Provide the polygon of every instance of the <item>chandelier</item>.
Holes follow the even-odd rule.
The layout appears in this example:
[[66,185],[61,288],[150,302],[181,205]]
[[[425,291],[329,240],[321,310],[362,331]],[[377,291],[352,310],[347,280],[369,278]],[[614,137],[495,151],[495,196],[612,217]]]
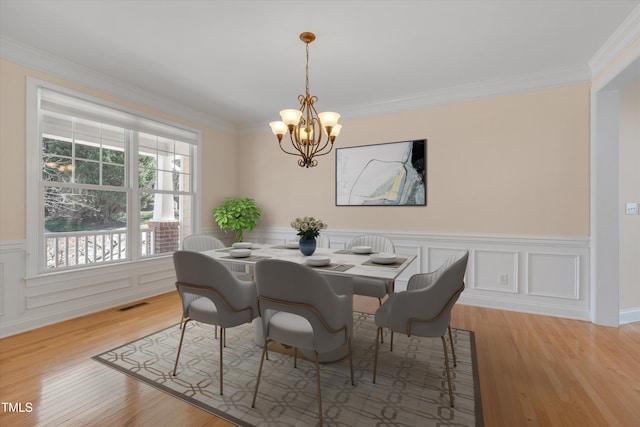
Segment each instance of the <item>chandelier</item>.
[[[298,161],[298,166],[307,168],[316,166],[318,162],[314,157],[328,154],[332,150],[335,139],[339,135],[342,125],[338,124],[340,114],[333,112],[325,112],[317,113],[315,106],[317,96],[311,96],[309,92],[309,44],[315,40],[315,35],[310,32],[304,32],[300,34],[300,38],[306,45],[306,90],[305,95],[299,95],[300,109],[287,109],[280,111],[281,121],[270,122],[270,126],[273,133],[277,136],[279,145],[283,152],[301,157]],[[295,151],[290,151],[283,146],[282,140],[284,135],[288,131],[291,145]]]

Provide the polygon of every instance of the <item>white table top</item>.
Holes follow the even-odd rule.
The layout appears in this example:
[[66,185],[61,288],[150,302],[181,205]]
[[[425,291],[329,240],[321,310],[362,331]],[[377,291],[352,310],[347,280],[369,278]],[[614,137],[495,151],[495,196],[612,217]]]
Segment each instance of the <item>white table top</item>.
[[[373,264],[369,262],[369,255],[349,253],[336,253],[347,251],[325,248],[317,248],[313,255],[322,255],[331,257],[331,264],[327,267],[314,267],[319,273],[343,276],[354,276],[369,277],[394,280],[407,268],[416,257],[415,255],[397,254],[399,263],[393,265]],[[253,265],[258,261],[265,258],[284,260],[301,264],[305,263],[307,258],[297,249],[284,248],[284,245],[258,244],[253,243],[251,256],[247,258],[235,258],[230,256],[229,252],[231,248],[220,249],[203,252],[205,254],[221,261],[246,265]],[[342,271],[348,265],[354,266]]]

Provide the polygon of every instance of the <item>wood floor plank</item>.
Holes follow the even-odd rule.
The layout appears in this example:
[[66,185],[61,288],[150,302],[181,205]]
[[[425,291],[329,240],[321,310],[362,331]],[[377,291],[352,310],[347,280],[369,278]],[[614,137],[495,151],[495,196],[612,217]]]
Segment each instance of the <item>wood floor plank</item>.
[[[475,335],[485,426],[535,426],[590,427],[611,426],[636,427],[640,418],[640,323],[624,325],[618,328],[600,327],[587,322],[459,305],[453,310],[452,327],[474,330]],[[144,300],[149,303],[128,311],[109,310],[0,340],[0,401],[33,405],[33,412],[11,413],[0,409],[0,426],[62,425],[67,426],[154,426],[161,425],[221,427],[231,424],[92,360],[93,356],[179,322],[180,302],[175,292]],[[379,306],[377,299],[356,296],[354,303],[356,310],[373,313]]]

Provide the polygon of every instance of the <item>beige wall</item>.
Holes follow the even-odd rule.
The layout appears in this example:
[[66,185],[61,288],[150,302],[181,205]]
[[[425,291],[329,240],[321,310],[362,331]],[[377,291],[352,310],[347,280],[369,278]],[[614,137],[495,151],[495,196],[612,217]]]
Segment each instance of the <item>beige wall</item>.
[[235,173],[235,136],[205,127],[101,93],[85,88],[73,83],[21,66],[3,59],[0,62],[0,240],[17,240],[26,238],[26,178],[25,173],[26,157],[26,77],[33,77],[112,102],[153,117],[165,119],[199,129],[202,133],[202,158],[201,205],[203,227],[213,227],[211,209],[222,200],[223,196],[235,193],[235,180],[228,178]]
[[640,215],[625,215],[624,209],[626,202],[640,203],[640,80],[640,76],[628,86],[620,90],[620,128],[619,139],[620,161],[619,167],[620,173],[619,199],[621,204],[620,231],[620,309],[627,309],[640,307],[640,243]]
[[570,86],[441,106],[377,117],[346,121],[336,146],[343,147],[427,138],[427,207],[335,207],[335,153],[320,158],[316,169],[298,168],[295,157],[281,153],[271,132],[242,138],[239,147],[242,173],[238,175],[240,193],[257,199],[264,211],[262,226],[288,226],[294,216],[314,215],[328,222],[331,229],[342,229],[512,234],[528,235],[589,236],[589,84],[578,84]]
[[[98,97],[145,113],[183,123],[202,130],[202,228],[215,228],[210,211],[226,195],[255,197],[264,211],[262,226],[287,226],[294,216],[315,215],[327,221],[332,229],[347,229],[575,236],[589,236],[589,85],[583,84],[442,106],[377,117],[346,121],[336,146],[344,147],[423,138],[428,138],[427,179],[427,207],[335,207],[335,152],[319,159],[319,165],[312,169],[298,168],[295,157],[281,153],[271,132],[237,137],[191,123],[78,86],[2,59],[0,85],[0,220],[1,240],[16,240],[25,238],[25,99],[26,77],[31,76]],[[238,172],[237,186],[230,178],[236,175],[236,164]]]

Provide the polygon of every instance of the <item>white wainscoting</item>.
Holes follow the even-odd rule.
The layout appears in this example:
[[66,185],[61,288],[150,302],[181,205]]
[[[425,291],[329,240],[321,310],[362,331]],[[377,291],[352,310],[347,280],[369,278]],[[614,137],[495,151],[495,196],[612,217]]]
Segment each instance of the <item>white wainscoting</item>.
[[[361,234],[384,234],[394,242],[397,252],[416,254],[418,258],[396,282],[396,290],[404,290],[410,276],[415,273],[433,271],[445,260],[458,251],[469,250],[470,254],[466,276],[466,289],[458,302],[462,304],[556,316],[584,320],[590,320],[589,265],[589,239],[585,237],[566,237],[442,234],[385,232],[365,230],[353,231],[327,230],[324,234],[330,238],[332,248],[344,248],[351,239]],[[292,228],[261,228],[245,235],[245,239],[257,242],[279,244],[296,237]]]
[[[415,254],[418,258],[401,276],[395,285],[398,291],[405,289],[407,281],[412,274],[434,270],[446,259],[458,251],[469,250],[470,255],[466,276],[466,289],[459,300],[460,304],[549,315],[590,321],[589,262],[589,239],[585,237],[559,237],[409,233],[387,232],[364,230],[328,230],[325,234],[331,239],[331,248],[345,248],[350,240],[360,234],[383,234],[392,239],[399,253]],[[83,315],[118,306],[159,294],[174,290],[175,274],[170,256],[76,271],[63,272],[25,279],[27,256],[25,241],[1,241],[0,246],[0,338]],[[246,240],[265,243],[280,244],[295,237],[295,231],[287,227],[259,228],[245,235]],[[639,320],[640,309],[632,309],[620,313],[621,323]],[[230,245],[233,237],[212,229],[202,231],[220,238]]]
[[134,262],[113,264],[75,271],[59,272],[25,279],[28,253],[24,241],[2,241],[0,247],[0,336],[4,337],[128,303],[171,291],[175,289],[175,275],[171,255]]

